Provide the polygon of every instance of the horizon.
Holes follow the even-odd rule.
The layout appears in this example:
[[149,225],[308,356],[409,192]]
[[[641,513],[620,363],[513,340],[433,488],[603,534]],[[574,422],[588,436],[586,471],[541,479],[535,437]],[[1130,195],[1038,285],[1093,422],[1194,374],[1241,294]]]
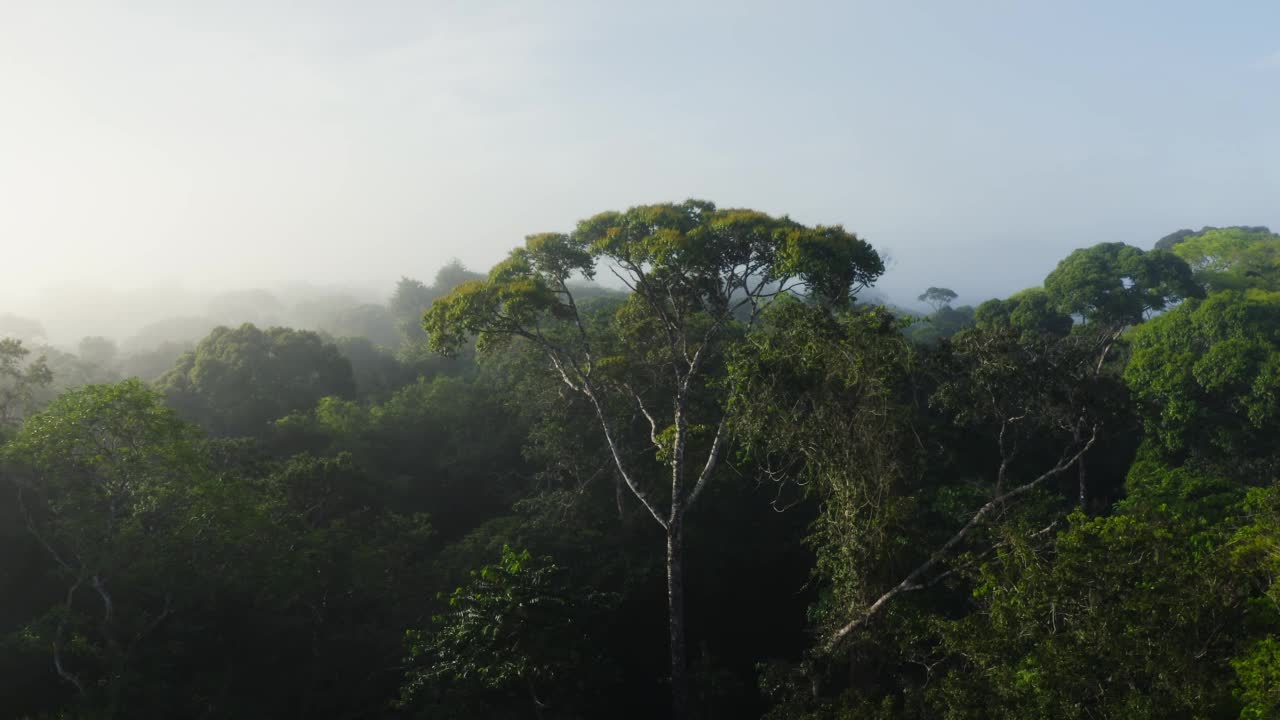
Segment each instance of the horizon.
[[483,272],[533,232],[566,230],[596,212],[689,197],[790,216],[805,224],[842,224],[889,258],[876,292],[905,305],[928,285],[951,286],[968,305],[1035,285],[1070,250],[1108,240],[1148,247],[1167,232],[1210,225],[1278,225],[1280,129],[1267,119],[1280,107],[1280,45],[1266,31],[1280,22],[1280,8],[1258,3],[1220,9],[1164,4],[1116,8],[1100,1],[1053,8],[994,2],[974,6],[882,7],[813,2],[782,9],[722,2],[605,8],[589,3],[386,3],[354,9],[332,2],[300,11],[275,3],[135,3],[68,9],[45,4],[0,9],[0,88],[17,111],[0,124],[0,191],[7,200],[0,226],[11,252],[0,273],[0,301],[14,308],[69,288],[112,288],[123,295],[166,287],[198,292],[338,286],[384,297],[400,275],[425,278],[452,257]]

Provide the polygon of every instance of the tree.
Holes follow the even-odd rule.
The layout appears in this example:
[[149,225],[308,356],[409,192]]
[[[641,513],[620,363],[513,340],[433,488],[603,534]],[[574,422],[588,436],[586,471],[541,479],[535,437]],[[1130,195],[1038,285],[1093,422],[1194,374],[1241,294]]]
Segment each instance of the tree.
[[348,452],[370,476],[394,480],[396,506],[433,513],[435,529],[444,540],[453,540],[494,514],[504,511],[520,498],[527,465],[521,456],[521,445],[526,441],[525,424],[510,413],[487,386],[458,379],[438,377],[430,380],[424,378],[397,390],[383,402],[365,405],[333,396],[321,399],[315,408],[283,418],[275,424],[272,446],[328,454]]
[[[573,233],[532,235],[484,280],[468,282],[431,306],[422,321],[435,349],[454,352],[474,333],[488,349],[517,338],[536,347],[565,386],[590,402],[619,475],[631,493],[666,534],[673,717],[683,720],[689,711],[684,598],[684,520],[714,475],[725,441],[724,391],[714,383],[714,362],[744,327],[751,327],[768,301],[800,287],[815,301],[830,307],[847,307],[853,292],[877,279],[884,265],[870,245],[840,227],[810,227],[750,210],[722,210],[707,202],[690,200],[683,203],[640,206],[621,212],[606,212],[581,222]],[[592,280],[601,261],[632,292],[626,303],[613,314],[594,314],[578,304],[569,282],[576,275]],[[654,466],[632,457],[627,444],[634,439],[619,416],[624,413],[643,416],[650,457],[667,471],[670,485],[660,492],[644,477]]]
[[[1146,251],[1121,243],[1102,243],[1072,252],[1045,278],[1044,286],[1050,297],[1061,311],[1082,317],[1086,324],[1083,332],[1091,334],[1099,349],[1094,374],[1100,375],[1113,350],[1127,328],[1141,323],[1154,313],[1187,298],[1203,297],[1203,290],[1192,276],[1191,270],[1182,259],[1165,250]],[[1080,504],[1082,509],[1088,509],[1089,485],[1086,459],[1082,456],[1077,467]]]
[[1172,251],[1181,243],[1190,238],[1213,231],[1222,230],[1238,230],[1250,233],[1271,233],[1270,229],[1265,226],[1232,226],[1221,228],[1210,226],[1204,226],[1198,231],[1190,229],[1180,229],[1163,237],[1154,244],[1155,249]]
[[136,380],[114,385],[94,385],[68,392],[25,424],[21,433],[0,454],[3,479],[16,485],[23,523],[48,561],[30,589],[30,613],[7,638],[0,636],[0,648],[34,658],[64,687],[40,708],[49,712],[74,703],[70,717],[368,717],[378,714],[401,683],[394,661],[402,647],[404,629],[416,623],[433,586],[429,562],[432,532],[423,515],[394,513],[387,505],[389,479],[370,477],[345,453],[326,459],[302,455],[275,463],[237,458],[252,442],[207,439],[165,405],[161,396]]
[[394,318],[397,329],[400,335],[400,343],[402,347],[412,347],[426,341],[421,322],[422,314],[438,296],[432,289],[416,279],[401,276],[389,301],[389,308]]
[[119,361],[119,375],[124,378],[136,378],[153,382],[173,367],[184,354],[194,349],[194,342],[164,342],[147,350],[135,350],[124,354]]
[[467,282],[484,279],[484,275],[470,270],[459,260],[455,258],[438,270],[434,278],[432,290],[437,297],[445,295]]
[[1172,248],[1172,252],[1188,263],[1198,280],[1211,291],[1232,289],[1241,290],[1252,288],[1280,291],[1280,237],[1265,228],[1237,228],[1207,228],[1199,233],[1187,237]]
[[33,402],[37,392],[53,382],[53,376],[44,357],[28,362],[30,350],[24,347],[21,340],[10,338],[0,338],[0,432],[13,425],[33,409]]
[[114,341],[100,336],[83,337],[77,347],[77,353],[82,361],[95,365],[107,371],[115,371],[120,351]]
[[215,434],[225,436],[260,436],[268,430],[268,424],[293,412],[310,408],[323,396],[353,398],[356,390],[351,365],[334,344],[324,341],[317,333],[276,327],[263,330],[246,323],[236,328],[219,327],[197,345],[194,351],[184,354],[175,367],[158,380],[157,386],[180,413]]
[[1150,314],[1186,298],[1203,296],[1203,291],[1195,281],[1187,264],[1174,254],[1161,250],[1146,251],[1121,243],[1102,243],[1091,247],[1075,250],[1045,278],[1044,287],[1056,304],[1067,313],[1080,316],[1086,323],[1097,323],[1116,328],[1139,324]]
[[351,364],[358,397],[363,400],[379,400],[384,399],[397,389],[403,386],[411,377],[407,369],[400,363],[392,352],[364,337],[341,337],[334,341],[340,352]]
[[[612,600],[594,591],[577,598],[567,584],[564,572],[547,557],[535,557],[527,550],[517,552],[504,545],[499,561],[472,571],[468,584],[457,588],[447,597],[447,610],[433,618],[430,631],[409,631],[410,659],[416,665],[403,692],[405,704],[415,704],[434,692],[450,701],[443,709],[448,716],[475,717],[482,709],[484,717],[508,717],[499,711],[504,703],[492,701],[505,695],[517,697],[516,707],[531,708],[535,717],[562,716],[566,705],[571,706],[604,664],[585,633],[588,616],[608,607]],[[479,695],[484,706],[468,713],[457,705],[466,703],[468,695]],[[527,711],[510,714],[514,717],[527,717]]]
[[415,348],[426,341],[422,324],[423,314],[434,301],[465,283],[483,279],[484,275],[470,271],[459,260],[454,259],[437,271],[432,285],[428,286],[416,279],[401,277],[388,304],[400,333],[403,353],[409,358],[414,357]]
[[941,640],[955,666],[932,692],[934,717],[1165,718],[1253,717],[1239,712],[1237,674],[1243,680],[1245,701],[1267,708],[1268,658],[1268,636],[1276,630],[1277,613],[1266,595],[1275,572],[1275,528],[1262,493],[1247,497],[1238,484],[1146,459],[1135,464],[1129,476],[1129,495],[1110,517],[1088,518],[1078,512],[1048,543],[1010,535],[992,560],[983,562],[976,575],[975,612],[959,620],[940,622]]
[[[995,517],[1046,487],[1073,465],[1094,445],[1098,436],[1098,419],[1087,389],[1098,381],[1091,371],[1092,348],[1073,339],[1027,337],[1008,330],[990,331],[972,329],[962,332],[934,359],[937,388],[929,404],[943,411],[957,425],[990,439],[992,455],[973,497],[941,497],[945,508],[955,502],[963,509],[951,507],[949,513],[964,520],[959,525],[942,524],[943,534],[918,551],[913,567],[888,586],[851,594],[849,605],[835,608],[839,618],[827,631],[825,648],[832,651],[871,623],[895,597],[931,587],[947,577],[946,563],[977,539]],[[845,505],[839,511],[856,518],[856,511]]]
[[[1275,458],[1274,440],[1280,426],[1280,294],[1254,290],[1246,292],[1225,291],[1211,294],[1207,299],[1190,301],[1135,330],[1132,355],[1124,377],[1139,402],[1150,438],[1173,457],[1197,456],[1245,471],[1249,462]],[[1269,474],[1266,464],[1258,470]]]
[[291,315],[298,327],[317,330],[337,338],[355,338],[366,339],[375,345],[394,350],[401,341],[395,318],[388,307],[382,304],[362,303],[346,295],[336,295],[316,298],[298,305]]
[[948,305],[943,305],[933,315],[918,320],[907,329],[908,336],[916,343],[926,345],[935,344],[943,339],[952,337],[958,332],[974,322],[975,310],[970,306],[962,306],[958,308],[953,308]]
[[930,287],[916,299],[927,304],[937,313],[942,307],[948,307],[959,296],[954,291],[948,288],[931,287]]
[[28,419],[21,431],[4,450],[28,529],[48,554],[64,586],[65,600],[44,621],[55,672],[84,699],[98,697],[108,719],[120,708],[123,692],[130,682],[130,666],[138,648],[172,613],[174,584],[184,581],[150,566],[154,548],[176,545],[172,532],[185,521],[182,496],[205,469],[196,445],[197,432],[163,405],[161,397],[135,380],[113,385],[90,385],[64,394],[42,412]]
[[[767,477],[791,479],[820,499],[820,510],[809,539],[816,554],[821,593],[811,613],[818,638],[816,651],[793,672],[771,671],[764,680],[785,705],[778,718],[901,717],[892,701],[897,694],[874,680],[907,685],[883,650],[964,610],[966,573],[980,559],[991,556],[1009,534],[1031,541],[1052,531],[1070,506],[1056,482],[1097,439],[1097,417],[1091,401],[1093,347],[1079,338],[1020,333],[1013,328],[970,328],[933,348],[912,347],[895,336],[892,322],[877,310],[824,318],[803,307],[778,304],[741,354],[733,354],[735,428],[749,457],[764,463]],[[828,687],[842,682],[833,670],[845,663],[848,669],[843,701],[855,703],[865,683],[866,706],[846,705],[827,714],[787,714],[820,705]],[[936,665],[930,650],[912,651],[903,664],[920,663],[932,679]]]
[[1073,324],[1072,318],[1058,309],[1046,291],[1041,288],[1030,288],[1014,294],[1005,300],[995,299],[986,301],[977,308],[974,320],[977,325],[990,329],[1009,327],[1025,332],[1057,336],[1065,336],[1071,331]]

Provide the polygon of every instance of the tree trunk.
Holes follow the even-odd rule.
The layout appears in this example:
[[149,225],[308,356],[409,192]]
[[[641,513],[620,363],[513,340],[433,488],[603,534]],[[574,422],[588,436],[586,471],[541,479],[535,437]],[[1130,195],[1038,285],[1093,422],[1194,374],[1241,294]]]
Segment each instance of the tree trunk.
[[686,720],[688,713],[689,684],[686,649],[683,559],[684,551],[683,518],[677,515],[669,526],[667,534],[667,572],[671,670],[672,720]]
[[[1077,460],[1078,484],[1078,493],[1079,509],[1087,514],[1088,512],[1088,499],[1087,467],[1085,457],[1083,453]],[[1078,445],[1082,440],[1082,436],[1078,427],[1073,430],[1074,440]]]
[[1087,469],[1085,460],[1082,456],[1078,462],[1079,505],[1080,509],[1087,514],[1089,512],[1088,505],[1088,496]]

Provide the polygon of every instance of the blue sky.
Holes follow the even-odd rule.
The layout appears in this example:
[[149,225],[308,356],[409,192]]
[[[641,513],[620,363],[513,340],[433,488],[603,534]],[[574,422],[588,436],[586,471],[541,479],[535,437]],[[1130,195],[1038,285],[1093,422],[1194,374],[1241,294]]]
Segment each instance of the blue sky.
[[72,284],[127,288],[154,285],[227,288],[306,282],[354,285],[385,293],[402,273],[427,278],[451,256],[484,270],[530,232],[571,228],[576,220],[604,209],[694,196],[854,229],[892,258],[882,291],[902,301],[930,285],[951,286],[969,303],[1036,284],[1071,248],[1117,240],[1145,246],[1181,226],[1280,223],[1280,3],[1151,2],[395,2],[51,2],[0,5],[0,205],[6,262],[0,265],[0,283],[9,293]]

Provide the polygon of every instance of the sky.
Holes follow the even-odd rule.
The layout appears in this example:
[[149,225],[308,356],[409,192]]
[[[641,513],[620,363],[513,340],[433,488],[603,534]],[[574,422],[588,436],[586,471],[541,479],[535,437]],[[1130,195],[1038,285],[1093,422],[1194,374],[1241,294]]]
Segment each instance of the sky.
[[0,302],[43,297],[58,289],[179,287],[198,290],[337,284],[387,295],[401,274],[426,279],[451,257],[484,271],[533,232],[565,230],[597,211],[695,197],[852,229],[890,258],[880,289],[891,298],[908,301],[930,284],[952,287],[969,303],[1036,285],[1069,250],[1109,240],[1145,246],[1177,228],[1235,224],[1280,226],[1280,4],[1272,2],[983,1],[805,2],[349,1],[92,2],[0,0]]

